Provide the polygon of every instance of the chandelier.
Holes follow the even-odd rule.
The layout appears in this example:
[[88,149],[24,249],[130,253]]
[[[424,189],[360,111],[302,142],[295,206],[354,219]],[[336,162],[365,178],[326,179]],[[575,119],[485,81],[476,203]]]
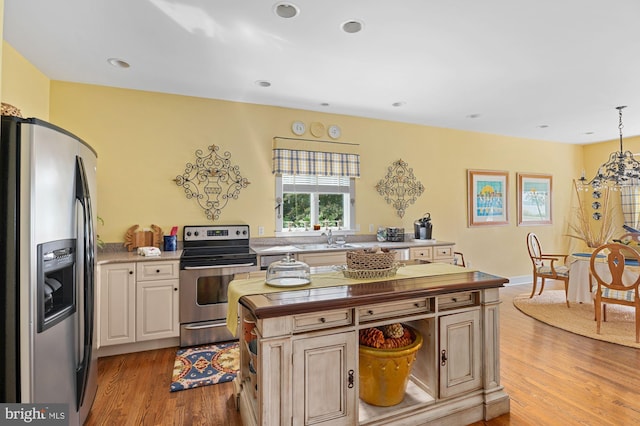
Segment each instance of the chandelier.
[[616,106],[619,114],[619,151],[610,153],[608,161],[600,166],[595,176],[588,182],[584,175],[584,171],[579,181],[581,186],[587,190],[589,186],[596,190],[606,187],[616,190],[623,186],[638,184],[640,177],[640,163],[636,160],[631,152],[623,150],[623,140],[622,131],[623,127],[622,118],[622,110],[627,106]]

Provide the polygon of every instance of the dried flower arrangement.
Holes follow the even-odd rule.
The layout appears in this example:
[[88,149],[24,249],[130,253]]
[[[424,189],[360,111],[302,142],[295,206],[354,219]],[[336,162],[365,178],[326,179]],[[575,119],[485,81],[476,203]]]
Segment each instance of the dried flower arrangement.
[[599,227],[594,227],[592,218],[585,208],[585,202],[584,197],[587,193],[579,189],[575,180],[573,183],[577,199],[577,206],[574,208],[575,216],[568,226],[569,230],[567,236],[581,240],[585,242],[587,246],[593,248],[598,247],[610,241],[615,233],[614,214],[614,208],[610,200],[610,190],[604,187],[600,192],[602,198],[598,201],[602,209],[602,213],[598,213],[598,217]]
[[395,349],[404,347],[413,343],[416,337],[408,327],[404,327],[399,323],[395,323],[378,327],[363,329],[359,331],[359,341],[361,345],[379,349]]

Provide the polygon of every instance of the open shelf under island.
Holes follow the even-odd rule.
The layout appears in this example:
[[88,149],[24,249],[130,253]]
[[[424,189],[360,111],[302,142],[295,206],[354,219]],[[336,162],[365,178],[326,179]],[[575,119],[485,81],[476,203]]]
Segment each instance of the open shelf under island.
[[[467,424],[496,417],[509,411],[509,398],[500,383],[499,340],[499,290],[508,279],[451,265],[434,263],[404,266],[393,278],[361,280],[344,278],[339,271],[312,275],[312,285],[289,289],[262,288],[263,278],[235,280],[229,288],[236,293],[230,304],[236,301],[241,324],[246,317],[256,322],[257,354],[252,363],[244,333],[238,331],[240,342],[240,370],[235,381],[239,407],[244,425],[378,425]],[[367,404],[359,399],[359,330],[393,323],[407,324],[419,332],[424,342],[417,354],[403,401],[395,406],[380,407]],[[229,326],[232,330],[238,324],[229,320]]]

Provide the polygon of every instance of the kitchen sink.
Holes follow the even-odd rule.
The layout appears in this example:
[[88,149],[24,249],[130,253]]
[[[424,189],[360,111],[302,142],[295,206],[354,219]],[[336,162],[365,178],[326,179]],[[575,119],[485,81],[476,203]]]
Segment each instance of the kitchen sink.
[[338,249],[345,249],[360,248],[363,246],[356,244],[351,244],[348,243],[344,244],[307,244],[295,245],[295,247],[301,250],[317,250]]

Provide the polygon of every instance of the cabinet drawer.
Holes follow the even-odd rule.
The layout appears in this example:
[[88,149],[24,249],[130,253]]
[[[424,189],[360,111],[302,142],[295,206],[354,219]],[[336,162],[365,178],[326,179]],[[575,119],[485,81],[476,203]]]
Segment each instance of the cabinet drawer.
[[318,313],[295,315],[293,317],[293,331],[296,332],[313,330],[352,325],[353,321],[352,309],[345,309],[343,310],[335,310]]
[[477,305],[479,300],[479,296],[477,292],[460,292],[462,293],[445,294],[447,295],[438,296],[438,305],[439,311],[454,309],[467,306],[472,306]]
[[359,321],[361,322],[379,319],[383,318],[399,316],[413,313],[426,312],[432,311],[431,304],[428,302],[432,299],[421,298],[421,299],[406,300],[397,302],[392,302],[373,305],[359,308]]
[[434,259],[444,259],[453,257],[452,248],[450,247],[435,247]]
[[137,281],[143,281],[163,279],[175,279],[179,278],[179,262],[162,262],[153,261],[149,262],[138,262],[137,267]]
[[432,247],[427,247],[429,248],[414,248],[410,249],[411,260],[412,259],[420,259],[431,260],[432,258]]

